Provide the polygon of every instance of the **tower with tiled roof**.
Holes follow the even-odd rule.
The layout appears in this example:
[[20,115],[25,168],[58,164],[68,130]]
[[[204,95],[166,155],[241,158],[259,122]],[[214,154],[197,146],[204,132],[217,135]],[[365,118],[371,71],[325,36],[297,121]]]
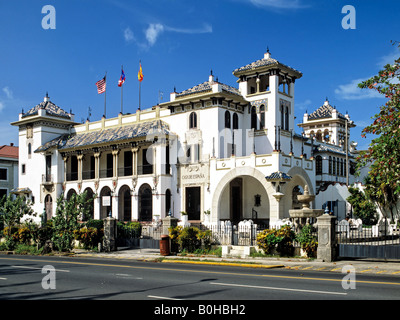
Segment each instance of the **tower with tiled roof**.
[[303,128],[304,132],[307,137],[313,136],[316,141],[324,142],[332,145],[343,146],[345,142],[346,132],[346,120],[347,122],[347,137],[350,138],[350,129],[356,126],[351,122],[350,117],[347,113],[344,115],[337,110],[335,106],[332,106],[329,102],[327,97],[323,105],[310,114],[306,112],[303,117],[303,123],[299,124],[299,127]]
[[[51,203],[55,203],[61,189],[61,184],[57,183],[61,178],[62,171],[58,169],[63,167],[63,162],[59,154],[50,150],[45,153],[35,153],[36,149],[54,139],[63,135],[69,134],[73,125],[75,125],[74,116],[71,112],[68,112],[51,101],[47,92],[42,102],[31,108],[27,112],[22,111],[19,115],[19,120],[11,124],[19,127],[19,188],[16,190],[23,190],[24,195],[33,200],[34,204],[34,210],[39,213],[43,212],[46,195],[51,194]],[[55,205],[47,210],[55,211]],[[50,204],[49,197],[46,197]],[[51,216],[50,211],[47,215]]]
[[302,73],[295,69],[274,59],[268,49],[263,58],[238,68],[233,71],[233,75],[238,78],[239,87],[239,91],[244,98],[249,102],[250,106],[248,110],[248,120],[250,127],[256,131],[264,131],[264,135],[268,137],[271,148],[264,151],[269,152],[276,150],[281,150],[280,145],[286,144],[289,145],[292,133],[294,133],[294,112],[295,90],[295,80],[302,78]]

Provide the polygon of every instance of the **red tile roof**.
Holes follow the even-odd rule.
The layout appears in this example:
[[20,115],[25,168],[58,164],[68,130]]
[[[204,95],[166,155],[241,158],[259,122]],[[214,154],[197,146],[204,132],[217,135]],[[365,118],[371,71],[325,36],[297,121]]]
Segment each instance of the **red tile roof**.
[[15,146],[3,145],[4,146],[0,146],[0,157],[13,158],[18,159],[19,148]]

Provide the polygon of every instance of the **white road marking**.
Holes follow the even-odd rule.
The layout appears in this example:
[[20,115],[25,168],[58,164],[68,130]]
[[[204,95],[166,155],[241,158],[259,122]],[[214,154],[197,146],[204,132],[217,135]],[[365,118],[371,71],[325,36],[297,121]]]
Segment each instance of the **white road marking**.
[[258,286],[248,285],[234,284],[224,283],[220,283],[210,282],[210,284],[217,285],[225,286],[242,287],[252,288],[263,289],[275,290],[292,291],[298,292],[315,293],[323,294],[342,295],[347,295],[347,293],[336,292],[324,291],[311,290],[301,289],[286,288],[270,287]]
[[146,297],[151,298],[165,300],[183,300],[181,299],[167,297],[157,296],[149,295]]
[[[20,266],[11,266],[14,268],[32,269],[37,270],[42,270],[43,268],[36,267]],[[69,270],[57,269],[55,270],[58,272],[70,272]]]

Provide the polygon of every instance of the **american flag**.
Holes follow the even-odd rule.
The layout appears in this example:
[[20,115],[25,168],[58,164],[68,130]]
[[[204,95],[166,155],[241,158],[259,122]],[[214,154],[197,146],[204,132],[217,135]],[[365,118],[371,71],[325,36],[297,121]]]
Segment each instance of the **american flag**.
[[105,77],[97,82],[96,83],[97,88],[98,92],[98,94],[101,94],[105,92],[106,90],[106,75]]

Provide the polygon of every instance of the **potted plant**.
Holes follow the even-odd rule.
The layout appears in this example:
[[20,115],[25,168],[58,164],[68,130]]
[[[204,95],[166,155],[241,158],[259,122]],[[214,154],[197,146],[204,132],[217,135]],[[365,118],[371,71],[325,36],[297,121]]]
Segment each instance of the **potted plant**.
[[210,209],[206,210],[204,212],[204,222],[208,223],[209,221],[210,223]]
[[188,214],[184,211],[179,212],[181,213],[181,220],[185,225],[188,221]]

